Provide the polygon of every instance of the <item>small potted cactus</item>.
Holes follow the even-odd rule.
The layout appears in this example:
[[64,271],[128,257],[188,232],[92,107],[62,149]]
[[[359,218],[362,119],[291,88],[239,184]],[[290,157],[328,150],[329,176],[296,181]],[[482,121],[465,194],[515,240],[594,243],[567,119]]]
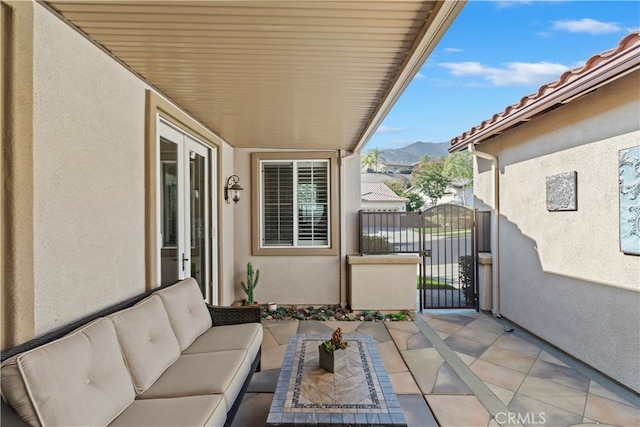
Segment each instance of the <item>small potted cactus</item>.
[[319,346],[319,366],[331,372],[335,372],[347,366],[347,351],[348,343],[342,339],[342,328],[337,328],[333,333],[331,339],[323,342]]

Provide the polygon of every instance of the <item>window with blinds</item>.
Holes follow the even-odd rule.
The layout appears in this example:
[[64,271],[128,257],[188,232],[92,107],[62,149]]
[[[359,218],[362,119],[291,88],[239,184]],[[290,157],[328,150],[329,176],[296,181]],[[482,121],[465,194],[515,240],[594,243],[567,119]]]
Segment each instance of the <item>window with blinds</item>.
[[262,213],[262,247],[329,247],[329,162],[325,160],[294,160],[290,161],[261,161]]

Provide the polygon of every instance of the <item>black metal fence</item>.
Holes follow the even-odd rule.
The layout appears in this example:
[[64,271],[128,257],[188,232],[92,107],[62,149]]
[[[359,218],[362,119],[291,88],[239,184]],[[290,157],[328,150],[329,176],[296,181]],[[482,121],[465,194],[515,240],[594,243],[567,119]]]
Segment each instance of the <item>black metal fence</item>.
[[[420,309],[429,308],[478,308],[476,276],[476,233],[484,251],[490,249],[485,246],[490,243],[489,216],[490,212],[476,212],[460,205],[439,205],[422,212],[383,212],[359,211],[360,237],[360,254],[417,254],[421,256],[421,263],[416,273],[417,295]],[[477,218],[481,219],[482,229],[477,231]]]

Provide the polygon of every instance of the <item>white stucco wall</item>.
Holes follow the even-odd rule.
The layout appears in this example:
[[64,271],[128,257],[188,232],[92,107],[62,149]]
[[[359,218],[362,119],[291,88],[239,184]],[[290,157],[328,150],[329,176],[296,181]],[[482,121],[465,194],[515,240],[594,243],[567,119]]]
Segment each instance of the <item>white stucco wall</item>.
[[[478,150],[497,155],[500,166],[500,312],[509,319],[636,391],[640,390],[640,264],[640,257],[622,254],[619,247],[618,178],[618,150],[640,144],[640,72],[635,72],[597,91],[478,146]],[[545,177],[568,171],[577,171],[578,210],[574,212],[547,212]],[[478,159],[474,184],[477,208],[483,209],[491,203],[491,176],[489,162]]]
[[35,327],[38,334],[143,291],[145,287],[144,252],[144,148],[145,84],[41,6],[35,2],[34,10],[33,119],[34,210],[34,247]]

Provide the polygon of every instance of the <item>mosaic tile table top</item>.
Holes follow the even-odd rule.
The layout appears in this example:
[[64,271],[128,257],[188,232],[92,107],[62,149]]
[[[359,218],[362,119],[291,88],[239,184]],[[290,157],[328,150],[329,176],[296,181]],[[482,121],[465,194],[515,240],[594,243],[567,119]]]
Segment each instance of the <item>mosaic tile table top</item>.
[[330,335],[316,334],[291,335],[267,420],[267,426],[277,426],[281,427],[305,425],[358,426],[406,426],[406,422],[373,338],[369,335],[361,334],[345,334],[344,339],[349,343],[347,367],[333,374],[319,367],[318,356],[318,345],[326,340],[330,339]]

